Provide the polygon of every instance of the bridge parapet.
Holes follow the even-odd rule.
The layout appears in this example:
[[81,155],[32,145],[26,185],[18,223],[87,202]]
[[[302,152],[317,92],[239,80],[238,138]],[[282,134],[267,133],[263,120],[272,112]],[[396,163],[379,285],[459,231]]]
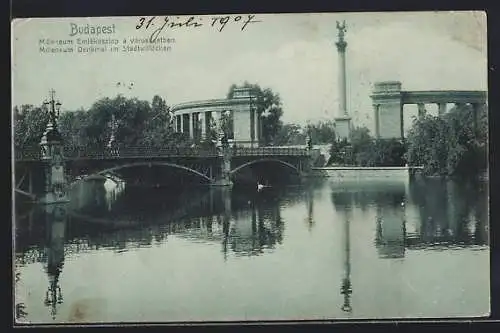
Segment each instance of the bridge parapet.
[[[193,148],[189,147],[181,148],[157,148],[141,146],[133,146],[114,150],[99,148],[75,147],[64,147],[64,157],[66,160],[89,159],[93,159],[97,160],[102,159],[141,158],[157,158],[180,157],[188,157],[207,158],[220,156],[215,148],[211,149]],[[231,156],[310,156],[310,151],[304,148],[274,147],[257,147],[255,148],[229,148]],[[15,161],[36,161],[41,160],[41,152],[39,148],[33,147],[26,147],[22,149],[15,149]]]
[[309,156],[309,152],[307,149],[303,148],[276,147],[259,147],[257,148],[237,148],[233,150],[233,156]]

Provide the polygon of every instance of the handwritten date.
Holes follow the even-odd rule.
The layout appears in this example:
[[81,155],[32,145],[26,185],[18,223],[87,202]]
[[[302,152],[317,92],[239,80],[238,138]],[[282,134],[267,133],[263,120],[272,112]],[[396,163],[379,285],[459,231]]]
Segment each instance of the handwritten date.
[[[202,17],[191,16],[186,18],[177,17],[173,18],[167,16],[162,19],[159,19],[155,16],[148,18],[144,17],[140,17],[136,29],[148,30],[152,31],[150,38],[150,42],[155,42],[163,30],[167,28],[173,29],[176,28],[199,28],[205,25]],[[255,19],[255,15],[238,15],[236,16],[215,16],[210,18],[209,26],[222,32],[227,24],[238,24],[241,26],[240,30],[244,31],[249,24],[261,22],[261,21]],[[155,28],[158,23],[159,25]]]

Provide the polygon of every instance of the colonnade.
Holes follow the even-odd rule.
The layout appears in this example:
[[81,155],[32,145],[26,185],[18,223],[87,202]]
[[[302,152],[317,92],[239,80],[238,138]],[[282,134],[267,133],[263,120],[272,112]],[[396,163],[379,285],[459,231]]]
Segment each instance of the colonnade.
[[473,114],[474,128],[477,129],[478,118],[481,112],[485,110],[487,102],[487,95],[485,91],[458,91],[454,90],[446,91],[403,91],[401,88],[401,82],[395,81],[376,82],[372,96],[375,125],[375,137],[384,139],[395,138],[401,139],[404,138],[404,123],[403,112],[404,105],[410,104],[417,105],[419,119],[423,118],[426,113],[426,105],[431,104],[436,104],[438,109],[439,116],[446,114],[448,104],[454,104],[460,107],[469,104],[472,106]]
[[174,127],[176,132],[189,134],[189,137],[196,140],[204,140],[211,127],[215,127],[219,132],[223,117],[227,117],[229,129],[228,127],[229,140],[230,139],[243,144],[258,142],[261,135],[261,118],[255,110],[246,111],[229,109],[180,112],[174,116]]
[[[402,103],[402,104],[395,106],[401,110],[390,113],[390,105],[384,104],[373,104],[375,124],[375,134],[377,138],[404,137],[403,132],[403,106],[411,103]],[[427,114],[427,110],[426,106],[430,104],[436,104],[438,108],[438,116],[442,116],[448,112],[448,104],[454,104],[458,107],[463,107],[466,105],[472,105],[474,123],[473,125],[475,129],[477,128],[478,116],[486,107],[486,103],[463,103],[465,102],[449,103],[442,102],[434,103],[422,103],[416,103],[418,110],[418,119],[422,119]],[[388,125],[393,125],[394,122],[398,126],[388,133],[387,129]],[[385,119],[381,118],[381,112],[385,112]],[[386,125],[383,131],[381,133],[381,122],[382,126]],[[386,118],[388,117],[393,117],[392,121]],[[394,130],[395,130],[401,133],[394,134]]]

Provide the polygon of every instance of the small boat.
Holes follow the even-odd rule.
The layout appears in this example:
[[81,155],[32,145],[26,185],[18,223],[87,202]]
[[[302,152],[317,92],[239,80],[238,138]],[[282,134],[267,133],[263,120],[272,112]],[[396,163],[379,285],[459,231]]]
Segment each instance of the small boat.
[[262,185],[264,184],[257,183],[257,191],[259,192],[263,190],[265,188],[269,188],[272,186],[266,185]]

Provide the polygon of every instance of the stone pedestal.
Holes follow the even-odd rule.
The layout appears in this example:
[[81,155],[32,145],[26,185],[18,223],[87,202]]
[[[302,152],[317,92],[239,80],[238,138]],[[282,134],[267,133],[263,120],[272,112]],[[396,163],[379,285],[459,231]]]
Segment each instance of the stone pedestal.
[[373,101],[373,105],[375,114],[375,134],[377,138],[386,139],[393,139],[391,138],[403,139],[404,134],[403,129],[403,109],[401,87],[401,82],[397,81],[386,81],[375,83],[373,93],[371,97]]
[[226,146],[218,146],[219,151],[219,155],[218,160],[220,164],[220,173],[215,176],[215,180],[209,185],[213,186],[232,186],[233,184],[231,180],[230,174],[231,168],[231,149]]
[[337,138],[341,140],[346,139],[346,140],[350,140],[351,127],[351,117],[347,116],[343,116],[345,117],[339,117],[335,118],[335,129]]
[[39,202],[43,204],[49,204],[69,202],[67,178],[66,176],[64,163],[62,143],[59,138],[55,138],[54,132],[49,132],[45,134],[40,145],[42,150],[42,159],[44,163],[44,173],[45,183],[43,192],[39,198]]

